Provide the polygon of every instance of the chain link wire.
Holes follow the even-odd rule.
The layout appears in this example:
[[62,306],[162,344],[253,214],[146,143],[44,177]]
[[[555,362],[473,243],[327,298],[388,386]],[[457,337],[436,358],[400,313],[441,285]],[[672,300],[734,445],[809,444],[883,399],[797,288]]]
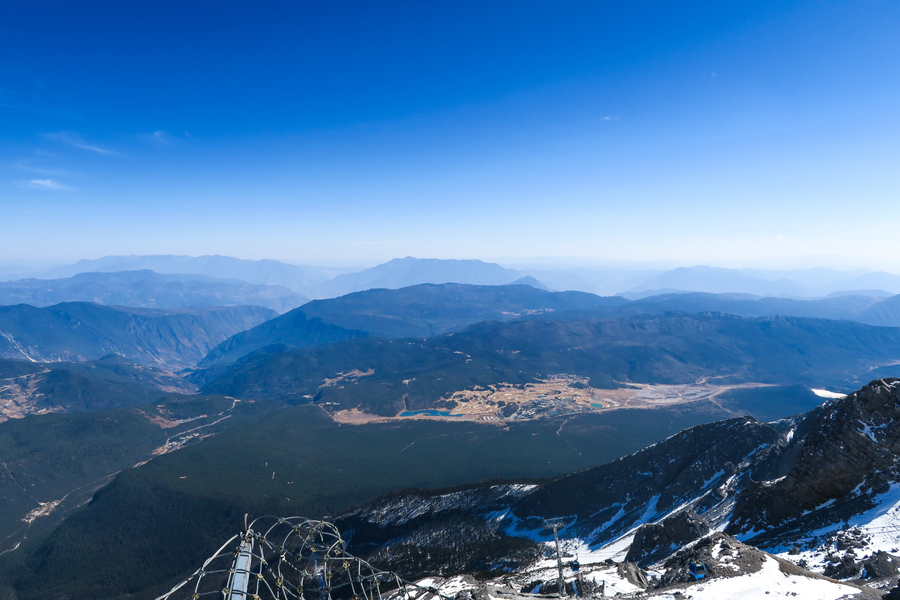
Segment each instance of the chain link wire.
[[393,572],[377,569],[366,561],[347,552],[347,545],[336,526],[330,522],[293,516],[282,518],[267,515],[246,524],[243,531],[231,538],[195,572],[157,600],[194,600],[220,598],[226,600],[426,600],[430,597],[435,599],[454,600],[441,594],[434,588],[427,588],[405,580]]

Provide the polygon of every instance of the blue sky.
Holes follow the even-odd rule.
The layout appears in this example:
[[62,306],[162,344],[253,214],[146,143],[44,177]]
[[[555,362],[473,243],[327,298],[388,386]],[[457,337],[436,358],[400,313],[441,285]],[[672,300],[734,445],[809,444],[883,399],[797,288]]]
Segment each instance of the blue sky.
[[93,258],[110,254],[214,254],[302,261],[378,260],[407,255],[452,258],[562,256],[633,260],[676,260],[686,264],[763,261],[780,257],[839,255],[889,263],[900,257],[900,5],[895,2],[820,2],[807,2],[90,2],[9,2],[0,11],[0,261]]

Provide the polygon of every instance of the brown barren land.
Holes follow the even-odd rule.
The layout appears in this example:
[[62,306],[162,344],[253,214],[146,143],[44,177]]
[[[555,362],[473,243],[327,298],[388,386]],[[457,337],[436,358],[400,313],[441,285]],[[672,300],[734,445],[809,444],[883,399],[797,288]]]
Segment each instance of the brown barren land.
[[371,415],[355,409],[336,411],[331,414],[336,421],[349,424],[359,424],[397,419],[416,419],[463,420],[499,423],[591,412],[601,412],[620,409],[651,409],[704,401],[717,404],[715,397],[728,390],[747,388],[769,387],[769,384],[751,383],[735,385],[713,385],[704,380],[689,384],[667,385],[628,383],[622,388],[610,390],[591,388],[586,377],[562,374],[549,377],[539,382],[522,386],[501,383],[487,387],[458,391],[441,401],[457,404],[453,409],[437,411],[414,411],[414,415],[401,413],[393,417]]

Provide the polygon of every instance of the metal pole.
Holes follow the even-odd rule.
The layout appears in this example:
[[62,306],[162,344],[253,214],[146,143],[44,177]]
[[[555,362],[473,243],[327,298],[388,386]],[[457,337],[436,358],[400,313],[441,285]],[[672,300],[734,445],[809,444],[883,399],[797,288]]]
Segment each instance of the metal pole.
[[558,533],[557,535],[558,525],[553,523],[553,529],[556,549],[558,566],[558,594],[560,598],[565,597],[565,584],[563,574],[563,569],[559,544]]
[[244,539],[241,544],[239,553],[233,564],[232,583],[230,587],[230,593],[229,600],[244,600],[248,597],[247,593],[251,572],[250,572],[253,553],[253,536],[247,535]]

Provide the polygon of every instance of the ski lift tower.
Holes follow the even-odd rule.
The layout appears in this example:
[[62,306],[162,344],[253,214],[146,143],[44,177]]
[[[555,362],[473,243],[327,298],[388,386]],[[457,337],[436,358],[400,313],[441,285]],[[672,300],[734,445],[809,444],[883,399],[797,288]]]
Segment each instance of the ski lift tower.
[[565,583],[563,573],[562,559],[559,545],[558,530],[563,529],[569,525],[571,522],[563,518],[555,518],[544,520],[544,529],[552,529],[554,536],[557,559],[558,571],[558,594],[560,598],[565,597]]

